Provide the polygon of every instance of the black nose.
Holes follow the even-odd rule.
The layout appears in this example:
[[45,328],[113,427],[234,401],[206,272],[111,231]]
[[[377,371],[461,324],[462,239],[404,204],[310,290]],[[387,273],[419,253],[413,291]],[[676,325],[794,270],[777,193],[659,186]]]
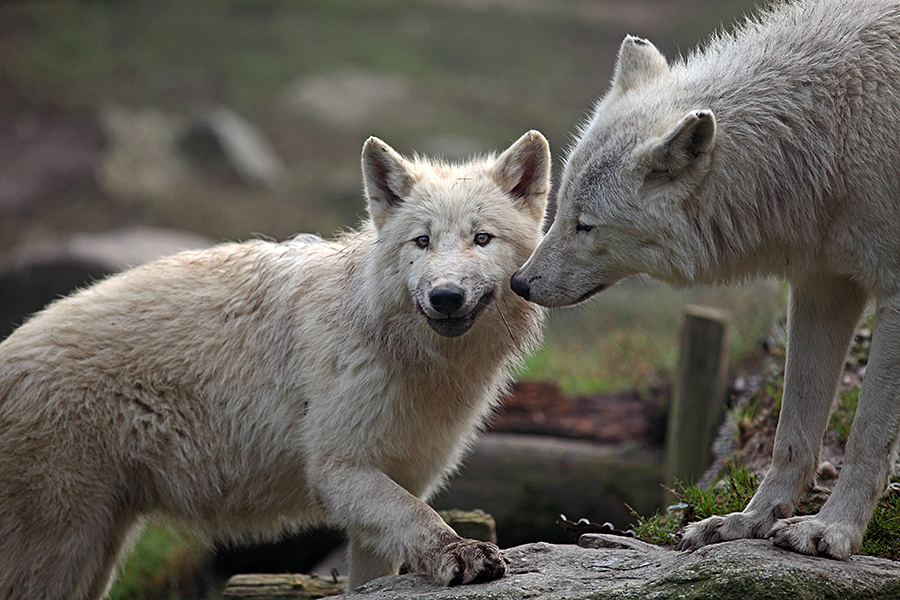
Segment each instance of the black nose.
[[433,289],[428,297],[432,307],[438,312],[446,314],[449,318],[454,313],[461,309],[465,300],[465,292],[460,288],[456,286],[444,286]]
[[517,294],[527,301],[530,299],[530,287],[519,275],[518,270],[511,278],[510,283],[511,289]]

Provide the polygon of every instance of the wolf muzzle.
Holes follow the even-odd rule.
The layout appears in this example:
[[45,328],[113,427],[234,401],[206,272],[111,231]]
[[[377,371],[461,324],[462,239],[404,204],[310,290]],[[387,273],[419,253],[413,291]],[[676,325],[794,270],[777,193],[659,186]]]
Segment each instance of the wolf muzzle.
[[482,296],[470,311],[465,312],[466,294],[463,289],[453,285],[447,285],[435,288],[429,293],[428,302],[432,314],[436,313],[441,316],[435,317],[420,308],[420,310],[425,316],[429,326],[440,335],[447,337],[457,337],[465,333],[471,328],[481,311],[493,301],[493,293],[489,292]]
[[530,285],[519,275],[519,271],[516,271],[512,276],[510,280],[510,285],[512,290],[526,301],[530,300]]

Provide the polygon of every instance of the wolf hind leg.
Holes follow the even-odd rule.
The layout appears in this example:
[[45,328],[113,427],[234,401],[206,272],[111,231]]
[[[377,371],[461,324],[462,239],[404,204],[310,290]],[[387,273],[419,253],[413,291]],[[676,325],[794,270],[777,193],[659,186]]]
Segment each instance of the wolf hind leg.
[[756,493],[743,511],[723,516],[714,516],[687,527],[680,547],[685,550],[692,550],[711,543],[736,539],[766,537],[778,520],[790,517],[802,494],[814,480],[821,442],[831,410],[838,380],[850,341],[866,304],[866,293],[850,280],[834,277],[817,277],[792,285],[789,306],[787,354],[782,404],[774,445],[772,466]]
[[133,518],[123,518],[112,530],[112,534],[108,539],[102,563],[87,588],[86,598],[93,600],[105,597],[115,580],[117,573],[143,530],[143,521]]
[[72,517],[70,522],[46,522],[28,532],[18,530],[4,540],[0,540],[0,600],[17,600],[24,597],[33,600],[98,600],[105,596],[113,580],[116,570],[139,530],[134,516],[116,515],[92,505],[90,515],[66,515]]

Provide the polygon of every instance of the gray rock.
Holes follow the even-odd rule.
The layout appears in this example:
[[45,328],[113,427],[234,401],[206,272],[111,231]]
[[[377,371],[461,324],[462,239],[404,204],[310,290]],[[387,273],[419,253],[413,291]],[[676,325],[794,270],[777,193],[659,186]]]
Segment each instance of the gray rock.
[[369,122],[374,118],[390,112],[398,106],[402,106],[405,112],[409,112],[412,93],[411,85],[408,79],[394,74],[384,74],[371,71],[354,69],[305,77],[290,85],[285,95],[285,102],[287,106],[302,113],[307,113],[339,125],[354,126]]
[[185,231],[159,227],[130,226],[119,229],[95,233],[76,233],[65,239],[35,242],[19,248],[0,261],[0,269],[16,268],[21,269],[36,264],[79,262],[93,265],[105,274],[113,273],[142,264],[151,260],[185,250],[202,248],[212,245],[214,241],[201,235]]
[[205,139],[217,146],[234,172],[245,185],[272,188],[276,187],[286,174],[286,167],[274,148],[259,129],[230,109],[223,107],[219,107],[209,111],[192,124],[181,144],[182,151]]
[[420,574],[380,578],[345,596],[350,600],[388,600],[411,599],[447,600],[496,600],[533,598],[579,600],[674,599],[747,600],[759,598],[794,600],[900,598],[900,563],[878,558],[855,556],[846,562],[800,555],[776,547],[768,540],[743,540],[712,545],[690,553],[667,550],[634,540],[599,534],[583,535],[577,547],[539,543],[520,546],[504,551],[510,563],[507,575],[498,581],[485,584],[447,588],[438,587]]
[[148,227],[131,227],[123,229],[95,234],[80,233],[63,240],[51,240],[22,247],[0,260],[0,341],[29,316],[41,309],[49,302],[111,274],[178,251],[209,246],[213,241],[190,232]]

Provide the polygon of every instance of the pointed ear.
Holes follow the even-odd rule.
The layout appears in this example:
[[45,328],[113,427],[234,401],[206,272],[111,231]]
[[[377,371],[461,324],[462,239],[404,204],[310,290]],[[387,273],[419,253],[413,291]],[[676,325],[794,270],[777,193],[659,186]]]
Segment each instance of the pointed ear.
[[715,145],[716,137],[716,121],[713,113],[708,110],[697,110],[689,113],[674,125],[661,139],[652,146],[650,156],[654,170],[670,176],[678,175],[705,160]]
[[525,134],[499,156],[492,170],[493,179],[518,207],[530,214],[537,222],[543,218],[550,187],[551,161],[549,144],[541,133],[533,130]]
[[409,162],[381,140],[371,136],[364,145],[361,157],[364,186],[370,215],[376,227],[380,228],[389,213],[405,200],[416,181]]
[[638,87],[668,71],[668,64],[665,58],[651,42],[630,35],[625,38],[620,47],[613,77],[613,91],[624,92],[633,88]]

